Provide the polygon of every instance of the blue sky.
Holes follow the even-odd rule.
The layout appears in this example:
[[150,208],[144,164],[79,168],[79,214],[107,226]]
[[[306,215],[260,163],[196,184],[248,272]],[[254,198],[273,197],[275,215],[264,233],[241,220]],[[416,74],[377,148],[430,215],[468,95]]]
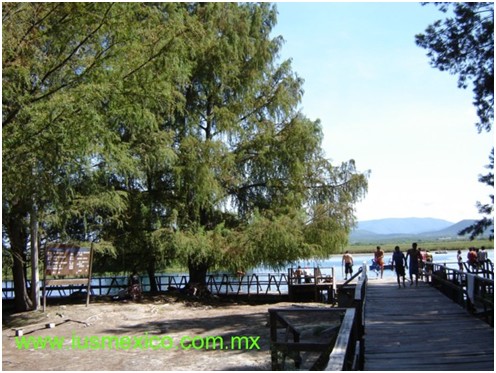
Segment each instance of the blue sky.
[[368,195],[356,207],[357,220],[366,220],[396,217],[431,217],[457,222],[463,219],[480,218],[474,203],[489,201],[490,188],[478,182],[478,175],[488,173],[485,168],[493,142],[493,133],[478,133],[475,124],[477,120],[471,89],[462,90],[457,87],[457,77],[431,67],[425,50],[415,45],[415,35],[424,31],[428,25],[446,16],[432,5],[422,6],[418,3],[277,3],[278,21],[272,35],[282,35],[285,40],[281,53],[281,59],[291,58],[294,71],[305,80],[301,111],[312,120],[320,119],[324,133],[323,148],[334,164],[354,158],[359,171],[371,170]]

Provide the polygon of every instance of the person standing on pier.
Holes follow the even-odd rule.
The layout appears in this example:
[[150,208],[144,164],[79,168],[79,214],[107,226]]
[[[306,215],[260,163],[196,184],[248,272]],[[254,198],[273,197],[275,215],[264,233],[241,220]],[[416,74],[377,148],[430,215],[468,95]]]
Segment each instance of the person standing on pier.
[[301,279],[303,275],[304,272],[300,265],[294,272],[297,280],[297,284],[301,284]]
[[376,251],[374,254],[375,263],[379,266],[380,269],[381,279],[383,278],[384,266],[384,253],[379,246],[376,247]]
[[345,278],[343,279],[347,280],[348,273],[349,273],[351,278],[353,271],[353,258],[351,254],[349,254],[349,251],[346,251],[344,255],[343,254],[342,263],[344,264],[345,270]]
[[400,277],[402,277],[403,287],[406,287],[405,282],[405,273],[406,259],[404,254],[400,251],[400,247],[396,246],[394,250],[395,250],[392,257],[392,263],[397,275],[398,288],[401,288]]
[[468,263],[471,267],[472,269],[476,269],[477,267],[477,255],[476,251],[474,247],[470,247],[467,255]]
[[[417,288],[418,286],[419,266],[419,262],[423,261],[422,260],[422,257],[420,252],[417,248],[417,243],[413,243],[412,248],[407,251],[406,259],[407,263],[408,263],[407,268],[409,268],[410,282],[410,286],[414,285],[413,284],[413,275],[415,275],[415,283]],[[410,259],[409,261],[407,260]]]
[[477,258],[479,267],[483,267],[485,262],[487,262],[488,256],[484,246],[482,246],[478,252],[477,254]]
[[462,254],[461,250],[458,250],[457,253],[457,260],[459,268],[459,271],[463,271],[464,269],[463,263]]

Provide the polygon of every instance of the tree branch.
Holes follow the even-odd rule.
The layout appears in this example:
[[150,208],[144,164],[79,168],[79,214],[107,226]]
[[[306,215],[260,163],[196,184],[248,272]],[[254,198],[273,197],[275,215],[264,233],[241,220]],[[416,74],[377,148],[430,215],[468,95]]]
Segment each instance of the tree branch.
[[91,32],[70,52],[68,56],[53,68],[47,72],[41,80],[40,83],[41,84],[46,81],[47,78],[61,67],[66,64],[83,45],[94,35],[98,32],[103,25],[114,3],[111,3],[105,12],[99,25]]

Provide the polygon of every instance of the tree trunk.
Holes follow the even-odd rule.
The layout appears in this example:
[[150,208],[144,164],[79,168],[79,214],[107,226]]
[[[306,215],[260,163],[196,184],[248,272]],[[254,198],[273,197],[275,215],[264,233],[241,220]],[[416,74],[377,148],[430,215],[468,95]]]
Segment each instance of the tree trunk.
[[15,311],[22,312],[32,309],[32,303],[27,288],[25,270],[24,249],[25,251],[27,240],[27,234],[23,222],[24,218],[19,214],[14,213],[7,218],[8,220],[7,228],[13,256],[13,267],[14,293],[14,299]]
[[206,286],[206,281],[207,273],[209,266],[205,263],[193,263],[190,261],[188,262],[189,276],[189,283],[192,284],[192,283],[201,285]]
[[27,311],[32,309],[32,304],[26,285],[26,279],[24,273],[24,268],[22,256],[22,253],[14,252],[13,274],[14,286],[14,293],[15,295],[14,300],[15,310],[19,312]]
[[149,260],[149,261],[147,269],[148,277],[149,275],[150,291],[152,293],[157,293],[158,289],[156,280],[155,275],[155,262],[154,258],[153,258]]
[[31,298],[33,309],[37,310],[40,305],[40,296],[39,265],[38,227],[37,214],[36,206],[33,206],[30,216],[31,222],[31,229],[30,233],[31,237]]

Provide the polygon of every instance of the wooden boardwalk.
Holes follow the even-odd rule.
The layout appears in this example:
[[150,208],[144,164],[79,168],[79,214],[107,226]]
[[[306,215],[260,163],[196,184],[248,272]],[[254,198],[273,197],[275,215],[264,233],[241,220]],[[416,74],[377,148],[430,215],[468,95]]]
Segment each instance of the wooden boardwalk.
[[410,287],[408,281],[405,288],[398,289],[395,279],[369,281],[367,290],[365,312],[365,371],[377,371],[494,371],[494,329],[482,321],[472,316],[437,290],[420,281],[418,287]]

